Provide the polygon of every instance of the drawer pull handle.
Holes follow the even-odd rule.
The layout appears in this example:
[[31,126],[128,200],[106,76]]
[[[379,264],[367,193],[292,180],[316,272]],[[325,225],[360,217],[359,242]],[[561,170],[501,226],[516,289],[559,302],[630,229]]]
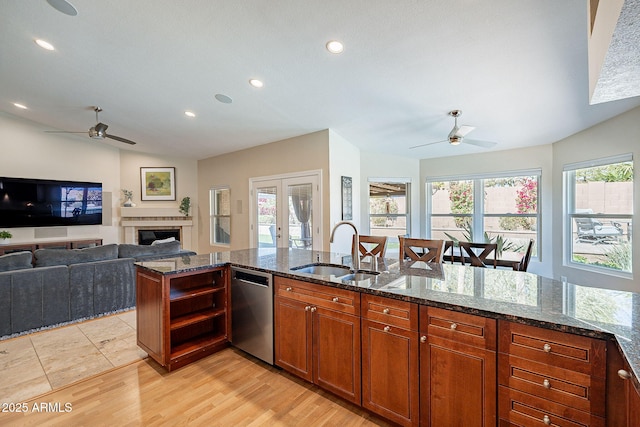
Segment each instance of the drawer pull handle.
[[551,346],[547,343],[545,343],[543,347],[544,352],[549,353],[551,352]]
[[458,326],[456,323],[452,323],[450,326],[451,331],[452,330],[456,330]]
[[338,302],[339,300],[339,298],[337,297],[335,297],[331,300],[334,302]]
[[546,389],[550,389],[551,387],[550,383],[548,379],[544,379],[543,384],[543,385]]
[[385,308],[384,310],[383,308],[383,313],[385,314],[389,314],[390,312],[389,308]]
[[317,311],[317,307],[314,306],[313,308],[312,306],[310,311],[312,312],[316,312]]
[[305,311],[310,311],[311,307],[312,306],[305,306]]
[[544,415],[543,420],[542,420],[545,425],[551,425],[551,421],[548,415]]
[[421,336],[420,340],[422,343],[426,343],[427,341],[427,336]]
[[619,377],[624,380],[627,380],[631,378],[631,374],[627,371],[623,369],[621,369],[617,372]]
[[291,287],[287,287],[286,290],[288,292],[290,292],[294,289]]
[[383,328],[384,332],[388,332],[392,329],[388,326],[386,326]]

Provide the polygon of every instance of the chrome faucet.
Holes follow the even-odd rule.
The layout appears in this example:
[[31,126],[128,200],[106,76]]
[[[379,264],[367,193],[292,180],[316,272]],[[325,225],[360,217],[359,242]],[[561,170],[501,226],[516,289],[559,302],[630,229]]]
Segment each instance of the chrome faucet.
[[352,267],[355,273],[360,269],[359,242],[359,235],[358,231],[356,227],[353,223],[346,221],[341,221],[336,223],[332,230],[330,238],[330,243],[333,243],[334,239],[334,235],[337,228],[342,225],[348,225],[352,227],[354,231],[354,243],[352,247]]

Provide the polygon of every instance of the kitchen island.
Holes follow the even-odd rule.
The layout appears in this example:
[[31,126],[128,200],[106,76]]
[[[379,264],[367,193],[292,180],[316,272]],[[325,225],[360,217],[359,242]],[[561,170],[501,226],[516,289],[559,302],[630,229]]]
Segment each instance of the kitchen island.
[[[479,268],[447,264],[400,263],[396,260],[382,260],[374,266],[363,261],[362,269],[375,269],[379,274],[367,276],[361,280],[345,280],[335,276],[305,273],[291,269],[316,264],[350,264],[350,256],[332,253],[291,249],[252,249],[172,258],[171,264],[137,263],[140,269],[163,274],[181,274],[231,265],[268,272],[282,279],[336,288],[374,297],[381,297],[416,305],[423,309],[445,310],[511,324],[527,326],[599,340],[620,351],[631,372],[631,376],[637,388],[637,376],[640,372],[640,337],[638,333],[639,299],[640,294],[595,288],[560,282],[529,273]],[[612,377],[611,372],[607,372],[607,378]]]

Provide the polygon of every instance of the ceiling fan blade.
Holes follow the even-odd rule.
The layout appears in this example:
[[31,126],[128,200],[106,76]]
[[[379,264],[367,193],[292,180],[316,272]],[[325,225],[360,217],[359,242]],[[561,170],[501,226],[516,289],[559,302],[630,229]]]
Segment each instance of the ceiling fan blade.
[[104,136],[107,138],[113,139],[124,143],[132,145],[136,145],[136,142],[120,137],[105,133]]
[[86,131],[60,131],[46,130],[43,132],[48,133],[82,133],[86,134],[88,132]]
[[448,140],[441,140],[443,141],[439,141],[423,144],[418,145],[410,147],[409,148],[409,149],[413,149],[426,146],[432,145],[445,142],[448,142]]
[[455,136],[458,136],[463,137],[475,129],[475,127],[473,126],[469,126],[463,125],[462,127],[461,125],[455,133]]
[[463,141],[461,142],[471,145],[473,145],[485,148],[490,148],[498,144],[496,142],[480,140],[471,140],[463,139]]

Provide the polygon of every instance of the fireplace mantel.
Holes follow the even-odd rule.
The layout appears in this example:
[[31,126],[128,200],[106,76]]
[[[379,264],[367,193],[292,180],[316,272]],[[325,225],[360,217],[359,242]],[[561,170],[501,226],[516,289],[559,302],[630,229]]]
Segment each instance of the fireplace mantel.
[[124,230],[125,243],[133,244],[137,244],[138,235],[137,231],[141,229],[181,229],[181,243],[183,249],[192,250],[192,228],[193,224],[192,217],[181,214],[177,208],[154,208],[132,207],[121,207],[121,224]]

